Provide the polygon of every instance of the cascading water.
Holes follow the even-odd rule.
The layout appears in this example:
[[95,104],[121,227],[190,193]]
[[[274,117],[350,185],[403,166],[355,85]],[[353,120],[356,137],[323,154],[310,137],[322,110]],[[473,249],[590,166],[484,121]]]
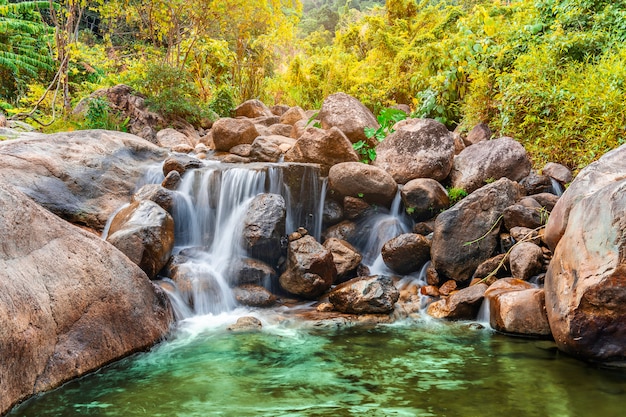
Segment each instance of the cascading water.
[[284,198],[286,205],[286,227],[283,233],[287,235],[301,226],[309,229],[314,236],[321,232],[321,208],[322,200],[319,196],[322,187],[318,179],[319,173],[317,167],[306,165],[274,164],[262,164],[234,165],[208,161],[205,167],[186,173],[177,191],[174,207],[175,235],[176,246],[173,252],[185,260],[176,265],[178,275],[184,276],[184,283],[170,283],[173,288],[170,294],[178,319],[195,315],[215,314],[233,309],[236,305],[231,289],[233,278],[232,266],[248,257],[241,244],[242,228],[246,212],[252,200],[261,193],[279,194]]

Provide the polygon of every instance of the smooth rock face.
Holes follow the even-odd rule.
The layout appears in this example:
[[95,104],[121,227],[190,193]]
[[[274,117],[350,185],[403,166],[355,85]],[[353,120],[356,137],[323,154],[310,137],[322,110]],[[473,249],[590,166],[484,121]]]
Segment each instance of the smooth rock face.
[[572,181],[573,177],[572,172],[566,167],[560,164],[550,162],[545,165],[542,170],[542,174],[552,178],[556,180],[562,184],[566,184]]
[[[519,185],[505,177],[493,183],[489,184],[469,195],[447,211],[440,214],[436,219],[431,250],[431,257],[434,266],[441,275],[462,282],[470,278],[479,264],[490,258],[498,242],[499,228],[497,224],[505,208],[514,203],[519,197],[521,191]],[[478,239],[476,243],[469,243]]]
[[243,305],[253,307],[269,307],[276,303],[276,297],[263,287],[258,285],[250,284],[246,284],[234,288],[233,291],[236,301]]
[[430,241],[422,235],[410,233],[406,233],[396,237],[385,243],[382,248],[382,257],[384,262],[389,268],[398,273],[404,275],[417,271],[430,259]]
[[170,172],[174,171],[178,172],[180,176],[184,175],[188,170],[194,169],[203,166],[202,161],[194,157],[187,155],[180,154],[176,154],[169,157],[163,162],[163,166],[162,168],[164,176],[168,176]]
[[327,174],[329,169],[334,165],[343,162],[358,162],[359,158],[347,137],[339,129],[334,127],[327,131],[309,126],[302,134],[294,145],[285,155],[284,160],[288,162],[316,163],[321,165],[323,175]]
[[173,148],[179,145],[186,145],[191,147],[196,146],[194,142],[184,134],[176,130],[171,128],[167,128],[159,131],[156,135],[156,141],[159,146],[169,148]]
[[543,252],[539,246],[530,242],[520,242],[511,249],[510,256],[510,263],[511,273],[514,278],[518,278],[524,280],[528,280],[543,271]]
[[260,285],[265,285],[266,283],[270,283],[273,278],[277,277],[276,272],[274,269],[265,263],[259,260],[248,258],[232,264],[229,269],[229,274],[232,278],[232,281],[237,285],[251,284]]
[[568,222],[570,210],[580,201],[587,197],[599,191],[606,186],[622,180],[626,177],[626,144],[604,155],[597,161],[584,168],[578,175],[558,201],[551,213],[546,229],[545,236],[546,242],[553,252],[558,242],[565,232]]
[[429,178],[440,181],[447,177],[452,167],[455,148],[453,136],[442,123],[429,119],[407,119],[395,124],[396,131],[390,135],[376,147],[377,157],[373,164],[389,172],[397,183],[404,184],[415,178]]
[[5,413],[13,404],[37,393],[51,389],[70,379],[83,375],[113,361],[136,351],[148,348],[166,334],[173,319],[167,298],[159,288],[153,285],[142,271],[118,250],[98,237],[71,225],[42,208],[11,186],[0,182],[0,324],[0,414]]
[[345,162],[334,165],[330,169],[328,177],[330,189],[336,192],[341,196],[361,197],[365,200],[371,203],[389,206],[394,198],[397,190],[397,185],[392,177],[384,169],[358,162]]
[[487,284],[481,283],[452,293],[448,297],[435,302],[428,306],[427,313],[431,316],[437,318],[442,318],[458,320],[469,319],[475,319],[483,299],[484,294],[487,288]]
[[532,165],[522,145],[512,138],[504,137],[493,140],[480,142],[467,148],[454,158],[454,166],[450,173],[451,185],[456,188],[460,188],[470,193],[485,185],[486,181],[499,179],[505,177],[517,182],[528,175]]
[[149,200],[156,203],[170,214],[172,214],[175,200],[175,193],[159,184],[146,184],[138,190],[133,195],[130,202],[134,202],[144,200]]
[[159,271],[165,266],[169,259],[174,245],[174,222],[172,216],[156,203],[148,200],[134,202],[117,213],[112,221],[107,241],[124,253],[128,258],[139,266],[150,278],[154,278]]
[[281,246],[281,239],[285,232],[286,206],[284,198],[280,195],[276,194],[260,194],[252,200],[245,216],[243,231],[243,246],[250,256],[267,262],[271,265],[275,265],[282,253]]
[[[586,173],[582,172],[565,193],[570,193],[571,187],[582,192],[579,182],[588,186],[587,191],[595,190],[594,194],[587,194],[581,199],[569,197],[564,201],[572,204],[568,212],[562,209],[561,214],[567,214],[567,226],[557,245],[545,279],[546,308],[553,335],[559,349],[578,357],[596,361],[626,361],[626,217],[623,212],[626,205],[626,169],[619,179],[616,172],[606,174],[614,181],[606,183],[607,179],[596,177],[597,182],[589,183],[598,172],[597,167],[591,167]],[[608,154],[610,163],[615,155]],[[622,157],[625,148],[621,147]]]
[[274,115],[270,109],[263,103],[257,99],[251,99],[241,104],[235,108],[234,113],[236,117],[256,118],[259,117],[270,117]]
[[280,276],[279,281],[282,288],[290,293],[309,299],[314,299],[330,288],[336,277],[337,272],[333,260],[332,253],[314,239],[312,236],[307,235],[289,243],[288,257],[286,271]]
[[378,129],[379,125],[373,113],[359,101],[350,95],[343,93],[336,93],[327,97],[324,101],[317,118],[321,121],[322,128],[327,130],[335,127],[341,130],[352,144],[361,140],[375,144],[375,138],[373,141],[365,136],[364,129],[367,127]]
[[545,309],[545,297],[543,289],[537,288],[524,281],[509,278],[500,280],[490,286],[485,293],[485,298],[490,308],[490,325],[497,331],[528,336],[549,336],[551,333]]
[[329,300],[333,305],[335,309],[344,313],[360,314],[381,313],[388,313],[393,311],[395,303],[399,300],[399,292],[393,284],[392,280],[386,276],[371,276],[369,277],[361,277],[355,278],[337,286],[329,294]]
[[337,280],[345,280],[346,277],[356,275],[356,270],[362,260],[362,255],[349,243],[343,240],[331,238],[324,242],[323,246],[331,252],[337,272]]
[[247,119],[242,119],[222,118],[215,122],[212,129],[212,136],[215,148],[218,151],[228,151],[233,147],[240,144],[251,144],[259,134],[253,122]]
[[99,130],[87,130],[49,135],[39,134],[19,135],[25,139],[0,141],[0,179],[15,186],[42,206],[68,221],[101,231],[112,213],[130,200],[130,196],[136,185],[143,176],[146,166],[162,161],[166,154],[165,150],[136,136],[124,133]]
[[548,215],[549,214],[540,207],[530,207],[519,204],[513,204],[505,209],[503,214],[504,223],[507,229],[510,229],[514,227],[523,227],[531,229],[536,229],[546,223]]
[[435,216],[442,210],[448,208],[449,204],[449,197],[444,187],[437,181],[427,178],[418,178],[408,182],[402,187],[401,194],[402,200],[406,211],[414,220],[419,221],[427,220]]

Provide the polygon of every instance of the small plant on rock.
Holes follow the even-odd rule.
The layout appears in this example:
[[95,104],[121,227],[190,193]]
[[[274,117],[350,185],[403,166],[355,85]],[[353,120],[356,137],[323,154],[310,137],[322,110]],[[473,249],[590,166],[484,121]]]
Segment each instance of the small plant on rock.
[[368,163],[373,162],[376,158],[376,152],[375,147],[371,145],[371,139],[375,138],[378,142],[382,142],[386,136],[394,132],[393,126],[398,122],[407,118],[406,113],[400,110],[392,108],[382,109],[378,116],[377,120],[380,126],[378,129],[369,127],[364,128],[365,135],[369,141],[361,140],[353,144],[354,150],[359,154],[363,163]]
[[452,206],[461,200],[469,194],[464,190],[465,189],[452,187],[452,188],[447,189],[450,206]]

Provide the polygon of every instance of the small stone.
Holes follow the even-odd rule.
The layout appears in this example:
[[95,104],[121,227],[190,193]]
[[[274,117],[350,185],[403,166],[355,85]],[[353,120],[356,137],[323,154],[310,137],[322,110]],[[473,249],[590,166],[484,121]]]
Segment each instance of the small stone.
[[231,325],[227,327],[227,330],[235,332],[243,332],[260,331],[262,327],[262,324],[260,320],[254,317],[250,316],[246,316],[244,317],[240,317],[236,322],[236,323]]
[[439,287],[439,294],[444,296],[448,296],[451,293],[457,289],[457,284],[455,280],[449,280],[447,281]]

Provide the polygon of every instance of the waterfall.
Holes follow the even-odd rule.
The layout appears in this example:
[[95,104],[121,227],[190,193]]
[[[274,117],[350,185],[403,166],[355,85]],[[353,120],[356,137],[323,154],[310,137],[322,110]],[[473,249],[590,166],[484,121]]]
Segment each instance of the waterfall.
[[553,194],[558,195],[556,196],[561,197],[564,191],[564,187],[563,186],[560,182],[551,177],[550,178]]
[[286,201],[286,227],[283,234],[287,235],[300,227],[306,227],[317,239],[321,233],[322,200],[319,196],[323,188],[319,178],[319,171],[316,166],[304,164],[253,164],[241,165],[207,162],[205,167],[188,172],[184,175],[176,193],[173,213],[175,225],[175,254],[179,255],[179,261],[176,265],[178,275],[185,277],[182,282],[167,281],[164,286],[171,295],[178,319],[195,315],[216,314],[234,309],[237,304],[230,288],[236,284],[233,280],[233,266],[247,257],[241,243],[244,218],[250,202],[261,193],[281,194]]

